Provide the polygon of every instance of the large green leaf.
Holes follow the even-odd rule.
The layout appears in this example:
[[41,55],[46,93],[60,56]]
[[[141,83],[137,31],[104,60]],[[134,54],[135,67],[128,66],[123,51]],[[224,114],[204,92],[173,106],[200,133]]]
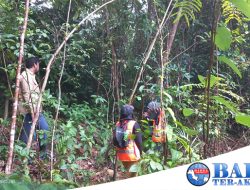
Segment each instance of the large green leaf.
[[171,116],[175,123],[177,121],[175,115],[173,111],[169,106],[167,109]]
[[238,9],[243,13],[250,19],[250,1],[248,0],[231,0],[232,3],[237,6]]
[[223,97],[217,96],[213,96],[212,98],[218,102],[222,104],[227,107],[227,108],[233,112],[238,112],[236,108],[236,105],[233,103],[229,101],[224,99]]
[[153,170],[156,170],[156,161],[155,163],[152,159],[152,161],[150,161],[150,165]]
[[172,160],[174,161],[178,161],[181,157],[182,159],[183,153],[177,150],[173,149],[171,149]]
[[183,114],[186,118],[187,117],[193,114],[194,112],[192,109],[188,108],[184,108],[183,110]]
[[237,114],[235,118],[237,123],[244,125],[248,127],[250,127],[250,116],[248,115],[238,114],[238,116]]
[[179,141],[184,147],[187,152],[190,153],[192,152],[192,148],[189,146],[189,142],[185,139],[181,138],[182,137],[177,136],[177,138]]
[[200,82],[203,86],[205,86],[206,80],[205,81],[206,78],[201,75],[198,75],[198,78]]
[[218,80],[216,76],[212,75],[210,77],[210,88],[211,88],[215,85]]
[[241,79],[242,77],[241,73],[237,67],[235,62],[233,60],[226,58],[228,57],[223,56],[220,56],[219,55],[218,60],[227,64]]
[[173,129],[169,124],[167,128],[166,127],[166,132],[168,140],[168,142],[171,142],[175,139],[173,138],[174,134]]
[[222,50],[226,50],[229,49],[230,46],[232,41],[232,36],[230,31],[227,27],[223,26],[219,27],[218,26],[216,33],[215,39],[215,43],[218,48]]

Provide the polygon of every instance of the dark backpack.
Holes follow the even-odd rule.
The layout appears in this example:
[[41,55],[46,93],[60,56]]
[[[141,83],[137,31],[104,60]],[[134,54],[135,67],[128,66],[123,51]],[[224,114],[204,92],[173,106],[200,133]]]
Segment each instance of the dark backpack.
[[119,148],[126,148],[128,146],[129,142],[128,136],[127,127],[128,122],[127,122],[123,124],[118,123],[116,126],[114,133],[114,136],[113,141],[115,146]]

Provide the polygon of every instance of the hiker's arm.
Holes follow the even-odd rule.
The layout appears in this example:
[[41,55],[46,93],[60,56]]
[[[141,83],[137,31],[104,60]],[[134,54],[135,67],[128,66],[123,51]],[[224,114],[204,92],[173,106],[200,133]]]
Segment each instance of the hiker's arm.
[[133,134],[135,134],[135,139],[134,139],[137,146],[141,154],[142,152],[142,136],[141,129],[138,123],[136,122],[133,129]]

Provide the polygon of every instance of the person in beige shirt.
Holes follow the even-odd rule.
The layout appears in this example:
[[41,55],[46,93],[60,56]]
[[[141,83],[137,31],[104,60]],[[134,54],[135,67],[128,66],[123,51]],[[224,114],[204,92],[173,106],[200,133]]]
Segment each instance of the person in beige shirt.
[[[37,105],[40,93],[39,85],[38,84],[36,80],[35,75],[39,70],[39,68],[40,60],[36,57],[32,57],[27,59],[26,64],[26,69],[21,73],[20,82],[19,105],[19,112],[20,112],[25,115],[24,116],[24,120],[23,127],[21,133],[20,140],[21,140],[25,143],[27,143],[30,132],[30,131],[35,114],[37,111]],[[38,130],[42,130],[43,133],[42,138],[38,138],[39,142],[40,151],[40,157],[45,159],[46,155],[47,135],[46,133],[49,129],[48,123],[42,113],[42,109],[40,109],[39,112],[39,117],[36,128]],[[33,140],[37,139],[36,138],[36,132],[33,137]]]

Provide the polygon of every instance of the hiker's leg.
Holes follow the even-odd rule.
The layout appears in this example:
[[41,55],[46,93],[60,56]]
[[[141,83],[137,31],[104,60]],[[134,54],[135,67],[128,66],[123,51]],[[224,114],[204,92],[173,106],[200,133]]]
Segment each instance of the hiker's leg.
[[48,123],[47,122],[44,116],[42,115],[44,114],[40,114],[37,127],[39,129],[37,130],[42,130],[42,138],[39,134],[39,142],[40,150],[43,158],[43,153],[44,155],[46,154],[47,144],[46,139],[47,141],[47,136],[46,131],[50,130],[49,129]]
[[[30,131],[32,124],[32,118],[30,113],[27,113],[25,116],[23,126],[20,137],[20,141],[21,139],[26,145],[29,137]],[[34,133],[33,138],[33,140],[36,139],[36,133]]]
[[156,144],[155,149],[156,151],[161,152],[162,152],[163,147],[162,143],[161,143],[157,142],[159,143],[154,143]]

